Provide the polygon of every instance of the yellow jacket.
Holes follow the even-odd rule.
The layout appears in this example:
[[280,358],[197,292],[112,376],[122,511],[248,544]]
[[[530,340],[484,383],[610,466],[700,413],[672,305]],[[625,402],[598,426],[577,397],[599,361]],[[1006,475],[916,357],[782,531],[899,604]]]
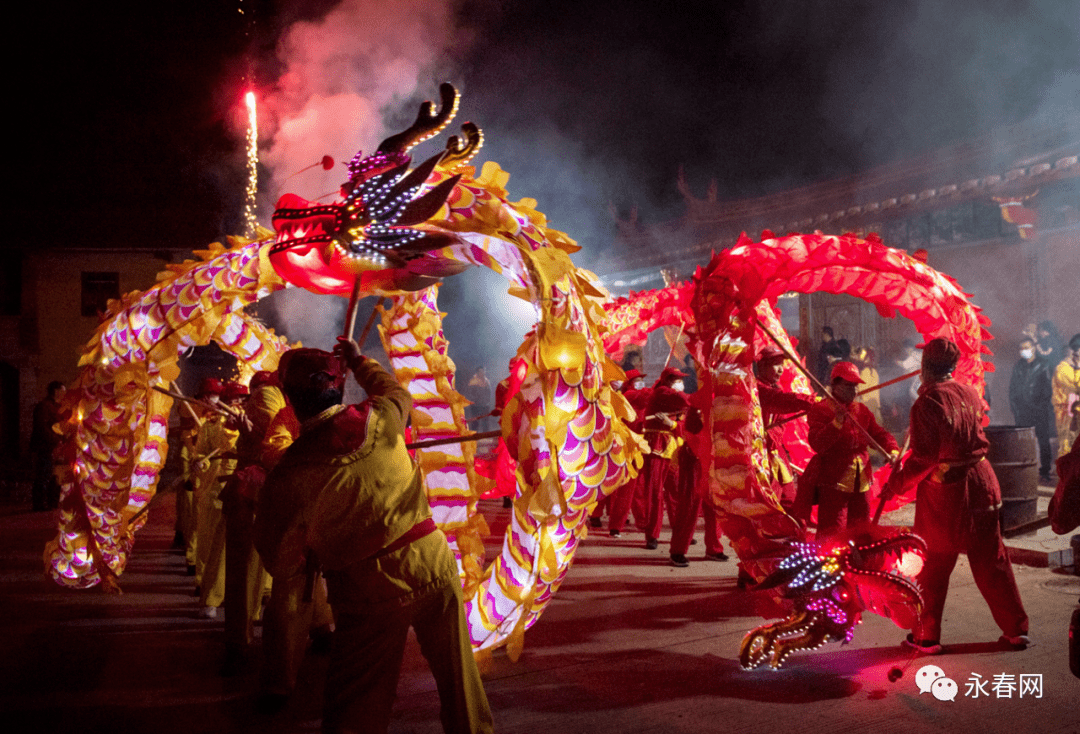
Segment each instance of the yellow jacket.
[[1051,402],[1054,410],[1059,441],[1059,456],[1063,456],[1070,450],[1071,442],[1075,437],[1070,429],[1072,418],[1071,410],[1073,403],[1080,394],[1080,368],[1074,366],[1068,358],[1059,363],[1053,373]]
[[364,359],[353,373],[370,398],[357,406],[335,406],[303,423],[299,438],[288,448],[268,478],[260,496],[255,525],[255,545],[271,575],[288,577],[301,572],[308,549],[314,552],[330,586],[330,600],[336,611],[359,612],[374,604],[402,599],[438,584],[458,583],[456,564],[444,537],[437,531],[384,555],[376,555],[431,514],[419,473],[405,447],[404,422],[412,403],[410,395],[374,360]]

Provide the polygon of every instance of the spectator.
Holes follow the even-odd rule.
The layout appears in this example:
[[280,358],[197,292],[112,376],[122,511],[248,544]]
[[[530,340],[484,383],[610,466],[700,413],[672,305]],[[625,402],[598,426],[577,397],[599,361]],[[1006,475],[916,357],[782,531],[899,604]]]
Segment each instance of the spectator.
[[818,349],[815,373],[818,378],[823,382],[827,382],[832,363],[829,359],[829,354],[828,347],[831,345],[835,346],[834,341],[834,334],[831,326],[822,326],[821,342]]
[[494,406],[493,394],[490,382],[486,376],[486,368],[481,366],[475,370],[468,382],[464,393],[466,398],[473,403],[468,409],[467,416],[470,421],[476,421],[475,430],[480,431],[487,431],[491,420],[490,414]]
[[1039,471],[1040,481],[1049,482],[1051,462],[1050,435],[1051,397],[1052,393],[1050,369],[1046,361],[1037,354],[1034,340],[1026,335],[1020,342],[1019,359],[1014,367],[1009,388],[1009,401],[1017,426],[1034,426],[1039,449]]
[[[862,392],[872,390],[878,386],[880,382],[879,374],[876,368],[876,356],[874,350],[866,347],[860,347],[855,353],[852,361],[859,369],[859,375],[863,382]],[[865,405],[870,409],[878,423],[884,425],[881,408],[880,390],[876,390],[856,397],[856,401]]]
[[1038,324],[1036,332],[1036,353],[1045,360],[1052,370],[1065,357],[1063,341],[1054,323],[1048,320],[1044,320]]
[[696,365],[691,355],[687,354],[684,359],[684,367],[683,371],[686,376],[684,379],[684,392],[689,395],[695,393],[698,389],[698,379]]
[[60,381],[53,381],[47,385],[47,396],[34,407],[30,449],[33,456],[34,476],[32,490],[33,511],[42,511],[55,509],[59,503],[60,488],[54,472],[56,461],[53,455],[62,438],[52,428],[60,419],[60,402],[64,396],[66,389]]
[[1068,355],[1054,369],[1052,381],[1052,403],[1055,415],[1058,439],[1058,457],[1068,454],[1080,431],[1080,334],[1076,334],[1070,340],[1068,346]]

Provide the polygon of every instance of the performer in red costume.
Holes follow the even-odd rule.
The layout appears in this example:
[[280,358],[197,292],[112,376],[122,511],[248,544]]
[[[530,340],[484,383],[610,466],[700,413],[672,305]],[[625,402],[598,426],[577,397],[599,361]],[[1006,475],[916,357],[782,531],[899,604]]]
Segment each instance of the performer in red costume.
[[817,538],[834,535],[843,530],[856,530],[869,524],[870,510],[867,495],[872,479],[867,433],[894,458],[900,452],[897,442],[876,420],[865,405],[854,402],[858,384],[862,383],[858,370],[851,362],[836,362],[831,373],[830,392],[834,400],[824,400],[815,404],[808,413],[810,446],[817,452],[799,481],[799,495],[796,502],[795,515],[804,521],[808,519],[815,495],[819,509]]
[[930,655],[941,651],[940,637],[943,611],[951,574],[960,552],[966,552],[974,579],[1003,634],[1001,641],[1017,650],[1028,646],[1028,618],[1020,598],[999,525],[1001,494],[996,476],[986,457],[989,444],[982,428],[983,402],[976,389],[952,380],[952,372],[959,360],[960,350],[950,339],[936,338],[926,344],[922,357],[922,386],[911,411],[911,454],[882,492],[886,498],[917,484],[914,530],[928,544],[928,552],[918,580],[925,602],[917,634],[909,634],[906,644]]
[[644,434],[651,451],[644,459],[643,476],[634,511],[636,523],[643,520],[647,549],[656,549],[659,543],[658,538],[663,522],[665,495],[671,491],[677,478],[678,467],[674,460],[677,449],[684,442],[678,435],[678,427],[690,405],[683,391],[683,379],[686,375],[677,369],[667,367],[662,372],[650,395],[644,423]]
[[676,567],[688,567],[689,563],[686,554],[692,542],[698,518],[704,514],[705,524],[705,560],[724,561],[730,560],[724,551],[721,539],[722,531],[718,515],[711,503],[703,503],[705,486],[702,480],[700,464],[689,442],[690,434],[699,434],[704,427],[700,412],[697,408],[690,408],[679,428],[683,442],[676,451],[677,475],[673,484],[673,492],[668,495],[668,509],[672,530],[670,546],[670,563]]
[[770,474],[774,491],[786,508],[794,504],[796,493],[796,476],[789,463],[784,446],[784,429],[782,425],[775,425],[782,416],[808,410],[814,406],[815,400],[812,396],[788,392],[779,387],[778,382],[782,373],[785,353],[775,345],[768,345],[759,352],[757,367],[757,387],[763,422],[766,428],[765,444],[769,459]]
[[[636,477],[632,478],[612,493],[609,508],[609,533],[611,537],[620,538],[643,477],[643,473],[639,473]],[[652,391],[644,386],[646,375],[635,369],[631,369],[626,372],[626,380],[620,389],[636,413],[636,418],[628,426],[637,433],[643,433],[645,414]],[[644,524],[643,519],[636,524]]]

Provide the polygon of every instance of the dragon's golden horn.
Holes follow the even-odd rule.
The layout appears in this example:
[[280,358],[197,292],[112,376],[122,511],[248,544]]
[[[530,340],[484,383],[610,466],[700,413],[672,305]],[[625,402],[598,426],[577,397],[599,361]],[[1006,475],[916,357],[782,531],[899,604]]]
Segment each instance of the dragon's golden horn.
[[438,113],[433,113],[433,102],[427,101],[421,105],[417,118],[411,127],[404,131],[388,138],[380,144],[378,151],[385,153],[405,153],[415,146],[438,134],[448,125],[457,113],[460,97],[454,86],[444,82],[440,87],[441,106]]
[[462,134],[463,140],[456,135],[447,140],[446,153],[440,162],[439,167],[445,170],[449,170],[469,163],[477,154],[482,147],[484,141],[482,132],[473,122],[467,122],[462,125]]

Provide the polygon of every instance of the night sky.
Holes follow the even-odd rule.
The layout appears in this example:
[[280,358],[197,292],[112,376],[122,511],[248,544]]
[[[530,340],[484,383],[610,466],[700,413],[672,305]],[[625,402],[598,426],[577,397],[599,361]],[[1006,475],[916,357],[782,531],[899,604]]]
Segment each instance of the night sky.
[[[534,196],[550,219],[595,252],[609,245],[614,231],[611,209],[625,217],[635,206],[645,222],[674,218],[682,211],[675,181],[680,164],[699,196],[715,178],[721,199],[750,196],[852,172],[1038,115],[1053,118],[1079,114],[1080,2],[1073,0],[834,2],[508,2],[257,2],[140,4],[122,13],[105,6],[58,11],[32,28],[12,29],[8,63],[15,131],[6,218],[15,235],[6,244],[195,248],[239,228],[244,179],[240,119],[245,70],[252,67],[260,100],[264,223],[282,178],[326,153],[345,159],[410,121],[420,100],[435,97],[438,81],[450,80],[464,92],[459,122],[470,118],[485,130],[488,145],[480,160],[494,159],[511,173],[511,196]],[[321,123],[292,133],[305,141],[280,142],[284,123],[304,118],[310,96],[341,101],[320,109]],[[331,190],[345,177],[340,165],[321,181],[295,177],[287,189],[313,197]]]

